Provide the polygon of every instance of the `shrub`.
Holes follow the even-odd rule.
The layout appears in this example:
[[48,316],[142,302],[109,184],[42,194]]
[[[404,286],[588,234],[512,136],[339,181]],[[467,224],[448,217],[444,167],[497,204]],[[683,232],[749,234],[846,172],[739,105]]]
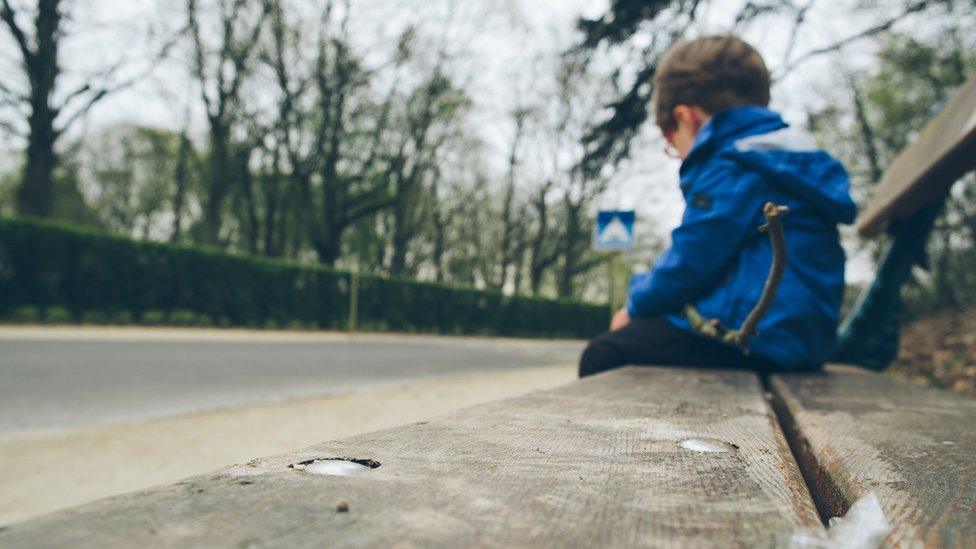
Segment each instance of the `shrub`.
[[[58,311],[57,317],[78,322],[97,319],[190,325],[205,323],[254,327],[299,326],[338,329],[347,326],[351,274],[330,268],[225,252],[203,247],[185,247],[108,235],[55,222],[27,219],[0,219],[0,317],[24,318],[23,311],[40,311],[32,316],[49,319],[51,311]],[[395,331],[549,337],[591,337],[603,329],[609,321],[607,307],[562,300],[537,299],[410,280],[366,275],[359,278],[359,324],[364,327]]]

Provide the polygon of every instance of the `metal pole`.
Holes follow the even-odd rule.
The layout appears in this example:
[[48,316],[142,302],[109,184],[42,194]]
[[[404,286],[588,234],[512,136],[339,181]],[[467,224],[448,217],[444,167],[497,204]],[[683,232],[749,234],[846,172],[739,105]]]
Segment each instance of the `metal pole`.
[[617,254],[615,252],[611,252],[610,258],[608,262],[609,290],[608,302],[611,314],[615,311],[616,293],[616,271],[615,267]]
[[358,315],[358,304],[359,282],[359,274],[358,270],[350,274],[350,289],[349,308],[348,329],[351,334],[357,330]]

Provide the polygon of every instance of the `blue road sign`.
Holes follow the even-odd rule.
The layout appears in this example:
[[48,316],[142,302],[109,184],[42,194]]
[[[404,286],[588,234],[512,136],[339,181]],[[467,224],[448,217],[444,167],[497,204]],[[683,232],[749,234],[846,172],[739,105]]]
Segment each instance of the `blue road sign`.
[[634,248],[634,232],[635,214],[634,210],[620,211],[600,211],[597,216],[592,248],[599,250],[628,250]]

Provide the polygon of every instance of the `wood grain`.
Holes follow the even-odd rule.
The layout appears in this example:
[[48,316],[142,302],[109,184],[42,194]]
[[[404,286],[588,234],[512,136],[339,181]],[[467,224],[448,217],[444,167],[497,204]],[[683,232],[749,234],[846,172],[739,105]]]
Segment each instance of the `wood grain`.
[[888,520],[893,526],[885,544],[895,547],[976,547],[976,400],[922,387],[881,375],[850,368],[829,368],[824,375],[780,375],[771,377],[771,387],[780,416],[823,513],[829,516],[842,515],[852,503],[868,491],[876,492]]
[[861,236],[870,237],[878,235],[887,221],[906,218],[931,201],[942,197],[952,183],[968,171],[976,168],[976,75],[973,76],[955,91],[946,105],[921,131],[915,141],[903,150],[885,171],[872,196],[856,223]]
[[[626,368],[517,398],[498,401],[422,422],[323,444],[294,453],[261,459],[161,488],[113,498],[15,525],[0,533],[0,547],[70,546],[77,547],[136,546],[438,546],[442,547],[499,546],[771,546],[783,543],[799,530],[820,538],[825,533],[801,476],[755,375],[747,372],[651,368]],[[374,459],[382,466],[357,477],[317,476],[288,467],[307,460],[336,457]],[[680,447],[678,442],[694,436],[720,440],[736,447],[725,453],[701,453]],[[308,417],[309,423],[329,419]]]

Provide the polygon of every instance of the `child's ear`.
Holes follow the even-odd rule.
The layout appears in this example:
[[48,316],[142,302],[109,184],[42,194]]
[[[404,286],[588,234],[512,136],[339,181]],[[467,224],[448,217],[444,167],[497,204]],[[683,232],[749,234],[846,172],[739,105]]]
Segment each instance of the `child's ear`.
[[674,106],[672,114],[674,119],[677,123],[685,126],[691,128],[693,132],[697,132],[708,120],[711,116],[703,109],[697,106],[682,105]]
[[677,124],[684,125],[692,125],[694,116],[691,108],[686,105],[678,105],[674,107],[672,114],[673,118]]

